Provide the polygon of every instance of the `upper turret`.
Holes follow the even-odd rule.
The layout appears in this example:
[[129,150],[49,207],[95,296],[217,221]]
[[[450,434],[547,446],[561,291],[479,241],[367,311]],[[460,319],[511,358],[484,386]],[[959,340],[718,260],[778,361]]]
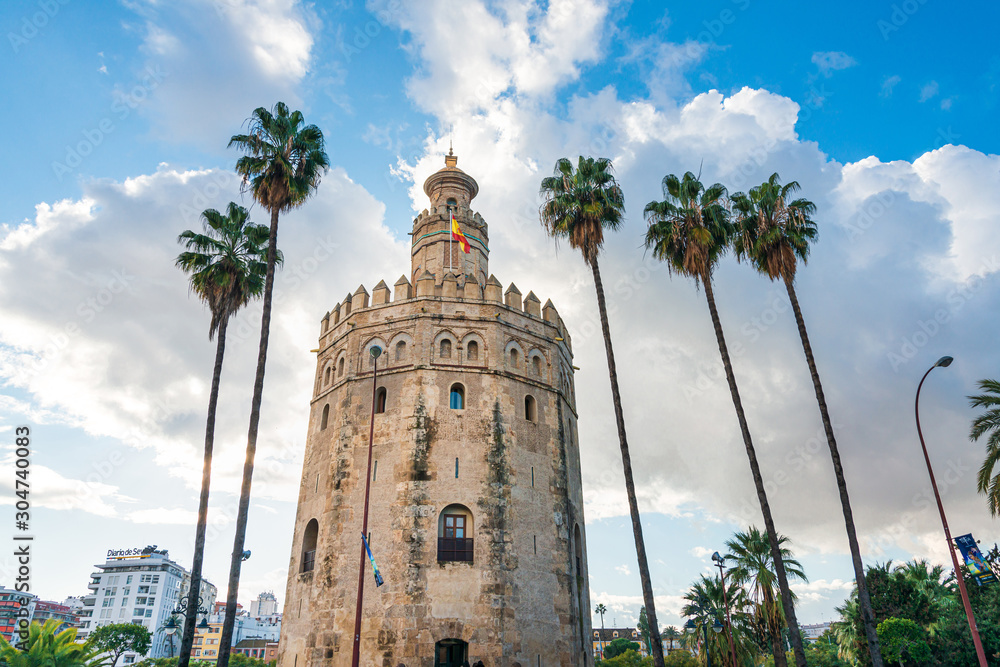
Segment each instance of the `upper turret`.
[[[445,159],[445,166],[427,178],[423,188],[430,200],[430,208],[425,210],[414,220],[412,236],[411,265],[411,280],[415,282],[427,271],[434,276],[436,284],[441,284],[448,273],[455,274],[459,285],[471,280],[484,287],[488,274],[488,227],[482,217],[470,209],[471,200],[478,194],[479,188],[476,180],[457,167],[457,157],[451,149]],[[464,253],[459,242],[452,240],[452,214],[472,248],[469,254]]]

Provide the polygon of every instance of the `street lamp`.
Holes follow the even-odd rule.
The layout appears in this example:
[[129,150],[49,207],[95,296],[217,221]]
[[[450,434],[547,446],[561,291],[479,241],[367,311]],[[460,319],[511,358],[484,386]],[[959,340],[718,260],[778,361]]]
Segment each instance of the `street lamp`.
[[720,575],[724,598],[724,602],[727,622],[727,633],[731,656],[733,667],[737,665],[732,634],[732,625],[728,601],[728,596],[726,586],[724,564],[724,559],[717,550],[711,557],[720,571]]
[[949,366],[954,359],[949,356],[943,356],[923,375],[917,389],[915,401],[915,415],[918,434],[944,530],[948,549],[951,556],[962,599],[965,612],[975,646],[980,667],[987,667],[987,662],[976,624],[975,618],[968,595],[964,580],[955,552],[954,545],[940,496],[920,425],[919,408],[919,402],[920,392],[924,381],[934,368]]
[[[704,635],[704,643],[706,655],[706,665],[711,666],[711,661],[708,637],[708,624],[707,617],[703,625]],[[697,626],[694,619],[689,619],[685,626],[685,631],[689,634],[694,634],[697,630]],[[723,628],[716,618],[713,627],[713,631],[718,632]],[[703,607],[701,610],[706,611]]]
[[163,628],[168,637],[170,644],[170,657],[173,658],[174,649],[173,638],[178,626],[172,615],[164,625]]
[[380,347],[374,345],[368,350],[373,360],[373,382],[367,469],[365,489],[365,498],[363,514],[362,537],[355,622],[352,661],[352,667],[358,667],[360,655],[360,631],[361,627],[366,549],[365,537],[367,534],[370,486],[372,471],[372,455],[377,386],[377,361],[382,352]]

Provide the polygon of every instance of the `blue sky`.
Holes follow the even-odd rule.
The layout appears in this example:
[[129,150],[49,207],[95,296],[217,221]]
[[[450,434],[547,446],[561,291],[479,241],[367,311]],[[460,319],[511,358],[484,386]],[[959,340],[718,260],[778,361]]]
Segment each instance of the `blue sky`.
[[[411,217],[426,205],[419,187],[453,139],[461,164],[482,186],[475,206],[491,225],[493,272],[556,303],[574,333],[580,406],[592,602],[605,602],[620,622],[634,622],[640,597],[589,274],[568,248],[555,253],[534,219],[538,182],[562,155],[599,154],[614,158],[626,195],[628,224],[608,245],[604,261],[625,398],[661,622],[678,624],[678,598],[735,529],[759,518],[745,503],[752,490],[702,293],[641,254],[642,206],[658,196],[661,176],[693,169],[738,191],[778,171],[817,203],[821,237],[797,283],[837,426],[867,560],[946,557],[936,517],[920,500],[927,479],[917,457],[909,402],[917,378],[940,354],[953,353],[957,364],[934,375],[924,395],[937,464],[957,478],[945,493],[953,528],[992,543],[1000,537],[971,481],[980,451],[966,441],[974,381],[997,372],[998,239],[1000,55],[990,46],[1000,10],[989,2],[956,10],[935,2],[825,3],[794,7],[751,0],[693,3],[617,2],[341,2],[330,6],[246,0],[98,3],[6,2],[1,9],[6,172],[0,182],[0,434],[25,421],[36,425],[37,592],[53,599],[84,592],[87,574],[108,548],[156,543],[189,562],[202,419],[213,348],[204,335],[208,319],[172,265],[176,233],[198,224],[196,211],[240,197],[227,142],[254,107],[283,100],[324,129],[333,166],[316,198],[282,224],[287,279],[299,269],[298,287],[285,291],[265,397],[263,461],[257,478],[242,599],[271,588],[282,598],[308,403],[317,321],[347,291],[404,273]],[[819,423],[783,291],[728,260],[718,270],[716,290],[750,421],[773,492],[778,529],[791,536],[813,583],[800,589],[803,622],[829,620],[848,592],[851,573],[829,461],[814,439]],[[230,348],[223,391],[234,397],[221,416],[213,507],[219,535],[209,543],[207,576],[224,581],[242,450],[255,335],[251,309]],[[303,260],[334,244],[345,251],[311,271]]]

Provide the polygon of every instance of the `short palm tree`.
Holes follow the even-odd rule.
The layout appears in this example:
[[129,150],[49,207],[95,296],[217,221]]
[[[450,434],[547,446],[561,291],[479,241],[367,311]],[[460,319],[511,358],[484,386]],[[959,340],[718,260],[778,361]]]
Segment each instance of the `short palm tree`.
[[674,626],[668,626],[662,631],[661,636],[669,642],[666,647],[667,655],[674,648],[673,643],[683,636],[680,630]]
[[206,532],[217,403],[225,350],[228,320],[263,291],[266,271],[266,247],[269,229],[265,226],[249,223],[247,210],[231,202],[225,215],[213,209],[203,211],[204,234],[188,230],[179,235],[178,241],[187,249],[177,257],[176,265],[188,274],[191,290],[208,305],[212,315],[208,340],[217,337],[217,346],[207,414],[204,451],[203,472],[190,585],[179,657],[179,667],[188,667],[193,642],[199,599]]
[[[644,603],[650,627],[657,628],[653,594],[636,496],[605,299],[598,258],[606,231],[617,231],[623,223],[624,201],[622,191],[613,174],[611,161],[605,158],[593,158],[580,156],[576,166],[567,158],[557,160],[553,175],[542,180],[540,192],[544,199],[540,212],[541,221],[548,234],[557,240],[566,239],[572,248],[579,250],[593,274],[607,358],[616,420]],[[662,645],[658,635],[652,638],[654,665],[663,667]]]
[[[712,656],[712,663],[733,667],[730,650],[728,634],[724,630],[727,624],[726,602],[728,598],[730,628],[738,667],[757,664],[759,651],[754,639],[752,614],[748,613],[748,605],[745,592],[734,580],[727,581],[725,596],[720,578],[702,575],[683,597],[686,602],[679,613],[690,620],[686,627],[689,632],[684,641],[689,647],[698,648],[701,655],[706,656],[706,665],[708,667],[707,657]],[[708,643],[708,650],[704,651],[706,634]]]
[[[730,576],[733,582],[744,588],[752,606],[755,625],[765,632],[771,645],[774,656],[785,655],[785,650],[782,632],[786,625],[776,578],[775,569],[768,538],[756,527],[752,526],[745,531],[739,531],[725,544],[729,550],[725,559],[731,563]],[[785,546],[789,540],[786,536],[778,536],[783,564],[788,576],[806,581],[806,576],[800,563],[792,557],[792,551]]]
[[278,102],[270,111],[262,107],[255,109],[249,121],[248,133],[232,136],[228,146],[238,148],[246,153],[237,160],[236,170],[256,201],[270,214],[270,222],[260,341],[248,433],[248,438],[229,579],[226,610],[220,641],[218,667],[228,667],[236,610],[241,566],[244,549],[268,344],[274,277],[278,257],[277,236],[279,215],[301,206],[315,191],[329,164],[322,131],[314,125],[305,125],[301,111],[290,111],[284,103]]
[[595,613],[599,614],[601,618],[601,626],[602,632],[599,640],[600,652],[603,659],[604,653],[603,637],[604,623],[604,615],[606,614],[607,610],[606,606],[602,603],[599,603],[595,609]]
[[30,624],[27,637],[23,644],[13,645],[0,634],[0,662],[7,667],[103,667],[107,661],[101,657],[100,651],[85,643],[76,643],[77,628],[71,628],[58,632],[61,622],[57,619],[49,618],[43,626],[36,621]]
[[[645,244],[657,259],[666,262],[669,272],[690,277],[703,286],[731,394],[749,461],[773,557],[777,565],[777,577],[785,614],[789,626],[797,667],[805,667],[806,663],[790,590],[780,556],[780,549],[760,469],[735,378],[730,357],[715,302],[711,275],[729,244],[733,228],[724,200],[727,190],[720,184],[705,187],[693,173],[687,172],[681,179],[672,174],[665,176],[662,183],[664,200],[647,203],[644,213],[648,226]],[[784,667],[784,655],[775,656],[778,667]]]
[[801,188],[795,180],[781,186],[779,174],[773,173],[766,182],[743,193],[733,195],[732,204],[736,220],[736,230],[732,243],[737,259],[749,261],[757,271],[773,280],[782,279],[790,301],[813,384],[832,460],[844,516],[867,640],[874,667],[883,667],[877,633],[846,481],[832,424],[813,353],[794,285],[798,261],[806,263],[811,243],[816,239],[817,227],[811,216],[816,208],[813,202],[803,198],[791,199],[792,195]]
[[[993,517],[1000,515],[1000,384],[997,380],[985,379],[978,382],[982,394],[968,397],[973,408],[985,408],[984,412],[973,420],[970,435],[971,441],[977,441],[984,435],[988,436],[986,442],[986,456],[977,476],[977,490],[987,496],[987,504]],[[994,468],[998,469],[994,475]]]

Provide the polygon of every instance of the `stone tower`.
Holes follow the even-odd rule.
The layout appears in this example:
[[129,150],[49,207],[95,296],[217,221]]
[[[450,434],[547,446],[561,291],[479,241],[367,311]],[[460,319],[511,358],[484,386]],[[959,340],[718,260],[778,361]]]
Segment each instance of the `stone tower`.
[[[570,335],[553,305],[510,285],[506,290],[489,271],[487,222],[469,207],[479,187],[458,165],[450,151],[444,166],[423,184],[431,203],[413,222],[411,271],[389,287],[381,280],[370,293],[361,285],[322,319],[315,382],[289,570],[280,649],[280,667],[340,667],[351,663],[371,409],[375,405],[369,525],[371,548],[386,583],[378,589],[366,564],[360,665],[423,667],[458,667],[465,659],[510,667],[592,666],[590,606]],[[452,212],[472,248],[466,255],[458,242],[449,243]],[[372,345],[383,348],[374,386]]]

